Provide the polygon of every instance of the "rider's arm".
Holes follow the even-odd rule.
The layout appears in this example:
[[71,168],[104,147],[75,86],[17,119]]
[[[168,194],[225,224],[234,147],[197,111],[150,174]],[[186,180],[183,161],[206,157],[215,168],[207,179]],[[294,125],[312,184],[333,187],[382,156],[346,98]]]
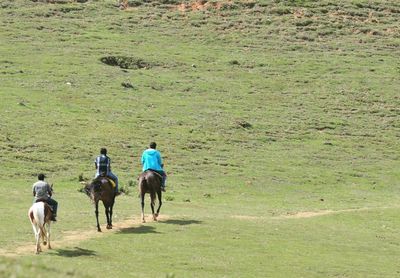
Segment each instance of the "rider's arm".
[[51,197],[53,192],[52,193],[52,189],[48,183],[47,186],[48,195]]
[[157,155],[157,159],[159,164],[163,169],[163,164],[161,156],[162,155],[158,152]]

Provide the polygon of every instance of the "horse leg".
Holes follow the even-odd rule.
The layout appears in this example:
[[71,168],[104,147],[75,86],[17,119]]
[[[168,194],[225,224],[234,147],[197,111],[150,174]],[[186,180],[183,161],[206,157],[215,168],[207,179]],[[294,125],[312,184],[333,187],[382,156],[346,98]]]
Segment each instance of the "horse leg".
[[109,229],[112,229],[112,227],[110,223],[111,221],[110,208],[111,207],[107,206],[106,205],[105,210],[107,221],[107,227],[105,228]]
[[36,247],[35,254],[39,254],[41,250],[40,249],[40,230],[38,226],[36,224],[32,223],[32,225],[35,237],[36,245]]
[[160,209],[162,205],[162,194],[160,189],[158,192],[157,190],[157,194],[159,205],[156,213],[156,217],[158,217],[160,210]]
[[145,221],[144,210],[144,201],[145,193],[141,192],[141,209],[142,223],[143,223],[147,222]]
[[39,254],[42,250],[41,251],[40,239],[41,235],[40,234],[40,229],[37,230],[36,239],[36,254]]
[[48,222],[47,227],[47,235],[48,249],[52,249],[50,243],[50,222]]
[[40,227],[41,232],[40,235],[41,233],[41,237],[43,244],[43,245],[47,245],[47,234],[45,224],[44,222],[42,227]]
[[101,229],[99,224],[98,215],[99,214],[98,209],[98,202],[99,201],[95,202],[95,212],[97,224],[97,228],[98,232],[101,232]]
[[155,213],[154,212],[155,198],[156,198],[154,193],[151,193],[151,207],[153,219],[155,221],[157,221],[157,217]]
[[112,228],[112,220],[113,208],[114,202],[110,205],[109,210],[110,219],[109,224],[111,230]]

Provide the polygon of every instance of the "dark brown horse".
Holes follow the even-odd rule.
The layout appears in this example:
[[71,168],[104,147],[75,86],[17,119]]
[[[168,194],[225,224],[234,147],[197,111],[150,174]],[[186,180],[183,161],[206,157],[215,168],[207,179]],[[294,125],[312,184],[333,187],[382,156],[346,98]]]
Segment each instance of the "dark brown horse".
[[88,195],[95,205],[95,212],[97,224],[97,228],[100,233],[101,229],[99,224],[98,215],[98,204],[100,200],[103,202],[105,208],[105,212],[107,220],[107,229],[112,229],[112,219],[113,207],[115,200],[115,190],[113,182],[108,178],[103,176],[99,176],[90,183],[86,185],[84,189],[87,195]]
[[[162,176],[155,172],[149,170],[140,174],[138,183],[139,187],[139,192],[141,200],[142,218],[142,222],[145,223],[144,210],[144,202],[145,194],[149,192],[151,200],[151,205],[153,220],[156,221],[162,204],[162,195],[161,190]],[[159,205],[156,213],[154,213],[154,209],[156,197],[157,194],[158,200]]]

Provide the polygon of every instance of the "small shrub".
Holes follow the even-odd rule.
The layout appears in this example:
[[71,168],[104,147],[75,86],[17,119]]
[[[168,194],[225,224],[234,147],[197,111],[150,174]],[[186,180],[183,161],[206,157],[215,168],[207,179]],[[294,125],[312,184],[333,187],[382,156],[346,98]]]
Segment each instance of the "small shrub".
[[122,87],[129,89],[134,88],[134,86],[129,82],[123,82],[121,83]]
[[159,3],[163,4],[176,5],[181,3],[181,1],[179,0],[159,0]]
[[311,20],[305,20],[301,21],[297,21],[295,24],[297,26],[308,26],[312,24],[314,22]]
[[130,180],[129,179],[128,184],[129,187],[133,187],[137,186],[137,180]]
[[112,66],[118,66],[124,69],[135,69],[150,68],[154,65],[151,63],[147,62],[140,58],[121,56],[106,56],[108,57],[103,57],[99,60],[103,63]]
[[235,126],[239,128],[246,128],[244,129],[252,128],[252,125],[248,122],[244,120],[238,120],[235,122]]
[[270,10],[270,13],[273,14],[283,15],[287,14],[291,14],[291,10],[289,8],[285,8],[279,7],[278,8],[274,8]]
[[230,63],[228,64],[233,65],[240,65],[239,61],[235,60],[232,60],[228,62]]
[[165,197],[165,200],[168,201],[173,201],[176,199],[172,196],[169,195]]
[[144,4],[143,3],[143,2],[138,0],[134,0],[132,1],[128,1],[128,7],[138,7]]
[[131,188],[129,186],[123,185],[125,186],[120,186],[119,191],[121,193],[128,195],[132,192]]
[[255,2],[250,2],[244,1],[246,2],[241,2],[241,5],[246,8],[254,8],[256,6],[257,2],[253,1]]

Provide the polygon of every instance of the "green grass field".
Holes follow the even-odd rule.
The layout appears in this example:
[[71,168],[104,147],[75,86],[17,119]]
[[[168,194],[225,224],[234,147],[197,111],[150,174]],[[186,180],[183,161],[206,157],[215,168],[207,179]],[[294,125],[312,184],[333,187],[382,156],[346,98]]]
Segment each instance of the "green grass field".
[[[13,277],[189,277],[399,277],[400,149],[400,3],[396,0],[364,0],[322,1],[302,0],[223,1],[129,0],[129,9],[121,10],[116,0],[70,1],[66,0],[42,1],[4,0],[0,2],[0,173],[2,177],[0,184],[0,277]],[[93,161],[102,146],[107,148],[120,183],[129,193],[116,199],[113,232],[96,233],[94,210],[88,198],[80,192],[79,176],[90,179],[94,174]],[[139,224],[140,205],[135,186],[141,168],[139,158],[150,141],[157,141],[169,175],[160,222]],[[27,214],[32,201],[31,188],[39,172],[45,172],[55,188],[55,198],[60,204],[58,222],[52,226],[53,249],[34,256],[34,238]],[[101,223],[104,228],[105,216],[101,210]],[[147,199],[146,212],[151,212]]]

